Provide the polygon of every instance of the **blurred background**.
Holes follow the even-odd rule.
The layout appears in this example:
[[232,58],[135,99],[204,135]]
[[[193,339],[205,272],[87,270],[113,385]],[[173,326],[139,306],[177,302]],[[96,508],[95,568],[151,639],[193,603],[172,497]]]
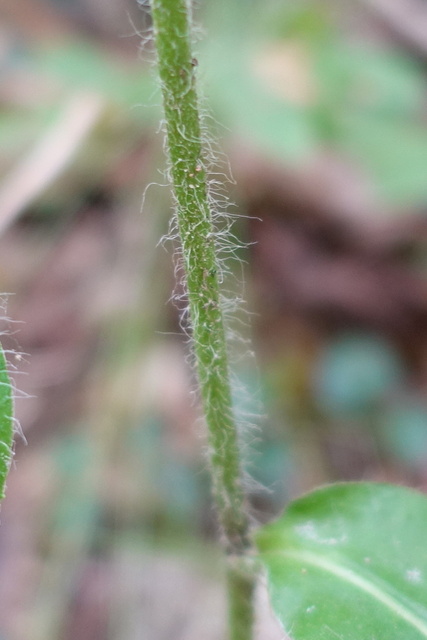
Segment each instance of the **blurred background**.
[[[174,283],[173,245],[158,242],[168,230],[171,202],[165,181],[158,91],[153,66],[148,3],[143,0],[2,0],[0,16],[0,290],[6,292],[3,329],[17,391],[16,409],[21,429],[0,519],[0,640],[221,640],[224,636],[222,579],[205,457],[203,429],[194,396],[195,385],[177,309],[170,301]],[[253,479],[248,485],[255,521],[264,522],[277,514],[290,499],[318,485],[339,480],[394,481],[427,490],[427,0],[200,0],[196,7],[198,76],[203,87],[207,139],[219,140],[219,172],[230,176],[224,188],[238,217],[233,231],[247,247],[236,251],[235,276],[225,287],[246,299],[246,314],[236,314],[243,342],[234,348],[233,366],[239,410],[254,425],[243,432],[247,470]],[[275,632],[266,619],[258,637],[273,640]]]

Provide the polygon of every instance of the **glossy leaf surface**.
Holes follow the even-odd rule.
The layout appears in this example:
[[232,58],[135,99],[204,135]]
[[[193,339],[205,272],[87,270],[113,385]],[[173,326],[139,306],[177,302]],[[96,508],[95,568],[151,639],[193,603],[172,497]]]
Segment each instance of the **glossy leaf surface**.
[[5,487],[6,479],[9,469],[12,457],[13,429],[13,408],[12,389],[8,373],[4,353],[0,345],[0,500],[5,496]]
[[290,637],[299,640],[417,640],[427,637],[427,497],[412,490],[385,484],[363,483],[350,483],[321,488],[293,502],[280,520],[261,528],[256,538],[262,564],[266,570],[271,602],[274,612]]

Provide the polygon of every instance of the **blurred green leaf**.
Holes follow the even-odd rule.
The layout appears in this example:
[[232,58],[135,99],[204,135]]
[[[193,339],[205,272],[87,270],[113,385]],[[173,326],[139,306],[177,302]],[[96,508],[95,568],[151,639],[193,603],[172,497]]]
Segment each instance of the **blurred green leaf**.
[[427,183],[425,175],[425,168],[427,164],[427,129],[419,126],[409,120],[398,120],[379,115],[361,117],[360,114],[348,113],[343,119],[344,123],[341,139],[342,146],[356,159],[360,160],[365,168],[373,178],[378,191],[381,195],[397,202],[406,202],[410,201],[423,202],[427,197]]
[[268,440],[264,438],[257,441],[256,450],[251,457],[253,464],[248,465],[249,469],[249,477],[259,484],[260,492],[266,491],[266,499],[278,506],[283,506],[288,489],[287,483],[292,467],[292,461],[289,452],[281,441],[277,440]]
[[301,0],[298,4],[291,2],[269,3],[265,3],[266,10],[261,21],[262,32],[270,37],[289,38],[307,38],[314,42],[326,41],[331,37],[332,33],[329,12],[326,5],[312,0]]
[[140,62],[131,65],[125,59],[122,64],[116,58],[86,42],[71,42],[65,45],[51,47],[39,52],[35,59],[36,72],[55,77],[60,81],[61,85],[72,91],[85,89],[98,92],[106,97],[114,103],[128,105],[137,116],[147,119],[157,115],[158,108],[154,106],[152,97],[156,89],[156,85],[150,74]]
[[176,450],[172,450],[165,434],[165,426],[162,418],[156,414],[145,416],[142,423],[127,433],[125,442],[126,446],[127,465],[138,480],[140,488],[139,502],[144,503],[147,510],[155,514],[161,522],[176,530],[180,525],[193,533],[199,522],[198,518],[209,497],[209,490],[208,474],[199,459],[177,454]]
[[215,108],[220,121],[231,127],[234,133],[264,148],[272,154],[296,162],[303,158],[312,151],[317,142],[312,122],[307,111],[298,106],[287,103],[261,83],[259,78],[254,74],[252,66],[256,59],[255,43],[241,39],[236,49],[236,40],[224,38],[220,39],[212,38],[209,49],[205,54],[204,64],[208,67],[208,81],[206,89]]
[[[259,4],[232,2],[233,10],[218,11],[217,4],[211,20],[213,32],[205,50],[203,66],[207,65],[209,93],[222,122],[262,150],[289,163],[300,162],[320,153],[322,148],[334,146],[337,152],[353,160],[369,177],[380,196],[396,204],[424,201],[427,191],[424,168],[427,160],[427,128],[422,119],[424,95],[424,71],[410,58],[395,51],[369,46],[366,42],[346,41],[335,24],[336,19],[326,4],[312,1],[298,2],[268,2],[263,4],[261,14]],[[295,100],[295,92],[302,94]]]
[[256,536],[261,562],[267,573],[267,583],[274,612],[288,634],[296,640],[383,640],[419,640],[427,637],[427,557],[425,553],[425,542],[427,534],[427,497],[411,490],[389,485],[365,483],[335,485],[317,490],[292,503],[283,516],[277,521],[262,528]]
[[18,108],[16,106],[6,109],[0,111],[0,159],[8,165],[22,154],[26,154],[30,145],[37,142],[42,132],[51,125],[60,115],[63,108],[63,104],[56,104],[49,99],[40,104]]
[[62,481],[61,491],[57,501],[53,504],[53,520],[55,528],[63,535],[79,538],[90,534],[100,513],[101,506],[95,489],[90,482],[97,461],[95,451],[86,431],[78,431],[59,440],[53,451],[54,459],[58,469],[58,487]]
[[373,336],[360,334],[349,334],[340,337],[324,349],[315,367],[314,374],[314,391],[317,401],[323,409],[332,414],[351,417],[360,415],[375,408],[387,393],[391,392],[403,381],[405,373],[403,364],[398,354],[391,344],[378,336]]
[[385,446],[394,457],[409,465],[425,468],[427,456],[427,407],[419,401],[415,401],[410,399],[406,399],[397,404],[387,407],[381,415],[380,420],[380,436]]

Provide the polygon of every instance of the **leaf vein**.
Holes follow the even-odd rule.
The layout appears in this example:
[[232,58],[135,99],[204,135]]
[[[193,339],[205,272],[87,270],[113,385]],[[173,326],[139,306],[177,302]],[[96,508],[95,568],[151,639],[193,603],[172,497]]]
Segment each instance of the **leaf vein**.
[[288,550],[283,555],[314,566],[329,572],[366,592],[376,599],[419,631],[423,636],[427,638],[427,623],[414,612],[409,609],[408,605],[403,604],[393,595],[387,593],[386,589],[379,586],[362,576],[357,574],[353,569],[345,566],[341,566],[329,559],[323,558],[310,551]]

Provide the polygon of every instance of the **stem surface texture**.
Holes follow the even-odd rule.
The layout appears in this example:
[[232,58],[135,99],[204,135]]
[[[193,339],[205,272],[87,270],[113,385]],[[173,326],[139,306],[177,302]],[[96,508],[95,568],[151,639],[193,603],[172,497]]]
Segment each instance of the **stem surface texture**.
[[154,33],[163,98],[171,178],[184,266],[193,344],[204,414],[208,429],[209,453],[213,490],[228,560],[227,577],[229,600],[230,639],[235,640],[248,640],[252,637],[254,576],[250,560],[249,520],[241,478],[238,434],[233,412],[226,341],[218,277],[219,270],[206,175],[206,158],[203,152],[198,101],[195,83],[195,70],[197,63],[191,52],[189,6],[186,0],[152,0],[152,12]]

